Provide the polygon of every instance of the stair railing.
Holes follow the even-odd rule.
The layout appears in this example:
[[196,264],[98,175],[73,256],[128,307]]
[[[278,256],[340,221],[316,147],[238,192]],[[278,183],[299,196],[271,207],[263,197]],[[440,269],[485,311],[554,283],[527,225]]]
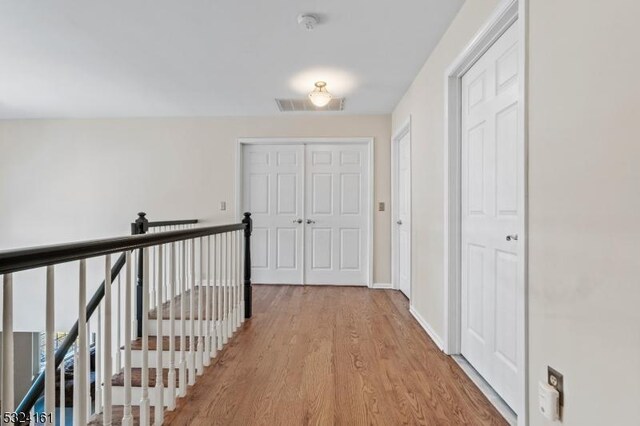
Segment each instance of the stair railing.
[[[252,230],[251,214],[246,212],[241,223],[196,228],[197,220],[149,222],[141,212],[132,227],[132,236],[88,241],[0,252],[0,273],[3,282],[2,355],[2,413],[8,413],[13,423],[36,423],[65,424],[67,375],[71,369],[73,382],[72,425],[85,425],[90,423],[110,425],[116,412],[124,426],[134,424],[132,405],[140,407],[138,420],[141,425],[162,424],[165,409],[174,410],[177,397],[186,395],[187,384],[191,386],[244,321],[252,316],[250,241]],[[20,272],[46,267],[45,348],[45,369],[36,379],[18,406],[14,406],[13,293],[14,283]],[[55,284],[55,266],[66,262],[78,262],[78,320],[55,351],[55,292],[61,286]],[[98,258],[104,259],[104,279],[87,305],[87,259]],[[34,406],[44,391],[44,409],[35,414]],[[112,284],[117,282],[114,318]],[[134,272],[136,277],[134,310],[132,278]],[[91,365],[95,365],[93,390],[91,384]],[[133,250],[138,250],[138,262],[133,262]],[[137,341],[133,342],[132,328],[136,330]],[[141,346],[141,350],[134,350],[131,343]],[[112,337],[114,325],[116,329],[116,342]],[[91,336],[96,336],[94,345],[90,345]],[[63,291],[74,292],[65,284]],[[113,254],[120,255],[112,265]],[[114,405],[122,406],[120,411],[114,410]],[[155,349],[150,349],[150,342],[155,342]],[[90,349],[95,355],[91,363]],[[56,377],[60,384],[56,392]],[[165,351],[165,337],[169,339]],[[149,352],[156,352],[152,360]]]

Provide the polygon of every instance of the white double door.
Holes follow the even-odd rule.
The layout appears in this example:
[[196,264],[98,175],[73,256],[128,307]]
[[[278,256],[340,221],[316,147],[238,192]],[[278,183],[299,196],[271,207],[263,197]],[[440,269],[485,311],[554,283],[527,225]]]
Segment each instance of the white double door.
[[252,213],[253,222],[252,247],[252,280],[256,283],[366,285],[368,280],[369,224],[369,158],[366,144],[331,144],[243,145],[243,209]]
[[462,312],[461,353],[513,409],[517,406],[519,392],[518,373],[523,368],[520,364],[519,344],[524,296],[519,293],[518,272],[522,257],[522,247],[516,236],[522,213],[519,209],[522,186],[523,166],[518,142],[520,129],[519,114],[518,36],[515,24],[492,46],[462,78],[462,248],[461,252]]

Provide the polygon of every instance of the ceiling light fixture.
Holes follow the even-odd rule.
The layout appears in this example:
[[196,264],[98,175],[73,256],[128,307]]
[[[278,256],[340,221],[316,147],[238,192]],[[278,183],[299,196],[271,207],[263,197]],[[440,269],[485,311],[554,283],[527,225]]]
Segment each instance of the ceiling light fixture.
[[315,89],[308,95],[310,100],[315,106],[320,107],[324,107],[331,101],[332,97],[331,93],[328,92],[326,88],[326,82],[322,81],[315,82]]

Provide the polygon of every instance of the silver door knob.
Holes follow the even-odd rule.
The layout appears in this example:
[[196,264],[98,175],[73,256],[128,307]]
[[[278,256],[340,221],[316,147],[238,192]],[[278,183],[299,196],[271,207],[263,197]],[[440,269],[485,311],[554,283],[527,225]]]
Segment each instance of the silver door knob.
[[511,235],[507,235],[506,237],[506,241],[516,241],[518,240],[518,236],[517,234],[513,234]]
[[314,220],[308,219],[306,221],[307,224],[315,224],[316,222]]
[[402,225],[403,224],[402,220],[398,220],[396,223],[398,224],[396,225]]
[[304,221],[300,218],[296,219],[295,219],[291,222],[294,223],[300,224]]

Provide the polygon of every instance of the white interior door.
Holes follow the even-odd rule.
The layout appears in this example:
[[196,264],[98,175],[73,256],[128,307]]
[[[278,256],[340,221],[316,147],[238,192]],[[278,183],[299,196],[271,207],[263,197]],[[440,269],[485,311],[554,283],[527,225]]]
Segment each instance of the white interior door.
[[395,259],[397,271],[396,274],[398,287],[407,297],[411,298],[411,168],[410,145],[410,133],[406,132],[404,136],[397,141],[396,152],[396,189],[396,208],[395,225],[397,229],[396,236],[397,237]]
[[255,283],[292,284],[302,284],[303,264],[302,254],[303,244],[303,189],[304,147],[300,145],[245,145],[243,153],[243,204],[245,211],[251,211],[253,220],[252,247],[252,278]]
[[516,239],[512,237],[518,230],[520,213],[518,201],[522,184],[518,178],[523,166],[519,161],[518,144],[519,121],[518,62],[518,34],[515,24],[492,46],[462,78],[462,242],[461,249],[462,271],[462,331],[461,346],[462,354],[513,409],[517,408],[519,359],[517,334],[521,327],[519,323],[523,317],[518,299],[518,266],[521,261],[521,249]]
[[369,204],[368,185],[369,161],[367,147],[363,145],[337,144],[333,145],[317,144],[306,145],[305,210],[306,214],[305,231],[305,283],[310,284],[331,284],[366,285],[368,272],[368,220]]

